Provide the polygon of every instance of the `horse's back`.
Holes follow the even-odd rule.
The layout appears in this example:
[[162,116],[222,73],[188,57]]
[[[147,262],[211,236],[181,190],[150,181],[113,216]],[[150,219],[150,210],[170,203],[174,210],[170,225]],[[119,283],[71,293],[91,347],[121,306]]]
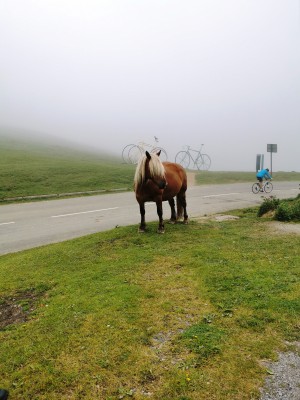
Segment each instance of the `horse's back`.
[[187,176],[185,171],[183,167],[176,163],[167,162],[163,162],[165,170],[165,175],[167,183],[167,186],[164,191],[163,197],[168,200],[168,197],[172,197],[176,196],[180,192],[185,192],[187,188]]
[[180,178],[183,181],[187,179],[186,171],[185,170],[180,164],[169,162],[165,161],[167,162],[163,162],[164,167],[165,169],[166,177],[172,177],[176,176]]

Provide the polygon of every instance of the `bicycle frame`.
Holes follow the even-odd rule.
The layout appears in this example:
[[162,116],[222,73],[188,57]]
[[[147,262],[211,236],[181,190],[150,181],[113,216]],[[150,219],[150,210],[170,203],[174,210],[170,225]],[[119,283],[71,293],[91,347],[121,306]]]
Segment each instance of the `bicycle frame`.
[[[136,144],[130,144],[124,147],[124,148],[122,152],[122,158],[125,163],[136,164],[142,155],[146,150],[147,149],[151,152],[161,152],[161,160],[166,162],[167,158],[167,154],[166,152],[163,148],[141,141]],[[154,139],[156,143],[158,142],[158,138],[154,135]]]
[[175,162],[179,163],[181,165],[185,168],[188,169],[191,161],[193,165],[192,169],[204,170],[208,170],[209,169],[211,164],[211,160],[209,156],[201,151],[203,146],[203,144],[201,144],[200,150],[198,150],[194,149],[189,146],[186,146],[186,150],[179,151],[176,155],[175,158]]
[[[190,157],[194,164],[193,165],[198,168],[197,165],[198,160],[201,159],[203,162],[203,157],[201,151],[203,145],[202,144],[200,150],[196,150],[189,147],[188,146],[187,152],[190,156]],[[194,160],[194,157],[193,157],[191,152],[196,153],[196,156]]]

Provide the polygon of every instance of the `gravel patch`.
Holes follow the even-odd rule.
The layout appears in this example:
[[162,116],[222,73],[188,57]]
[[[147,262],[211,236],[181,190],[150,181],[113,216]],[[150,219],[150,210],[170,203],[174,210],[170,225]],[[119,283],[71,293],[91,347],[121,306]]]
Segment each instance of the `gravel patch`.
[[215,215],[214,218],[216,221],[220,222],[234,220],[238,220],[239,218],[238,216],[228,215]]
[[300,223],[285,223],[277,221],[271,221],[269,225],[272,231],[276,233],[287,234],[296,234],[300,235]]
[[270,374],[267,378],[264,386],[261,391],[261,395],[260,400],[300,400],[300,354],[299,356],[300,348],[300,342],[295,344],[298,351],[292,352],[293,351],[279,353],[278,361],[264,364],[267,367]]

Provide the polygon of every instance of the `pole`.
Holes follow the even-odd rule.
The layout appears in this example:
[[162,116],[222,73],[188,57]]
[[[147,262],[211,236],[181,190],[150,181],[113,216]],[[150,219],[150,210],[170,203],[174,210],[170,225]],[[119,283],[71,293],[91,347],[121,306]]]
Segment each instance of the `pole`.
[[270,153],[271,165],[270,163],[271,175],[272,177],[272,150]]

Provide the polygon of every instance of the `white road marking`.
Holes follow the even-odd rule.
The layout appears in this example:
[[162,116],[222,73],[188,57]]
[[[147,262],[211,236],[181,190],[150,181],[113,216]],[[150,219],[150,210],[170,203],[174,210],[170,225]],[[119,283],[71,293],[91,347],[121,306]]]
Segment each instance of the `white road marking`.
[[236,193],[228,193],[224,194],[208,195],[202,197],[204,198],[217,197],[226,196],[241,194],[238,192]]
[[120,207],[111,207],[113,208],[108,208],[104,209],[94,210],[79,212],[75,213],[63,214],[59,215],[51,216],[51,218],[58,218],[62,217],[78,215],[82,214],[86,214],[90,213],[106,211],[117,209]]
[[15,222],[8,222],[4,223],[0,223],[0,225],[4,225],[15,224]]

